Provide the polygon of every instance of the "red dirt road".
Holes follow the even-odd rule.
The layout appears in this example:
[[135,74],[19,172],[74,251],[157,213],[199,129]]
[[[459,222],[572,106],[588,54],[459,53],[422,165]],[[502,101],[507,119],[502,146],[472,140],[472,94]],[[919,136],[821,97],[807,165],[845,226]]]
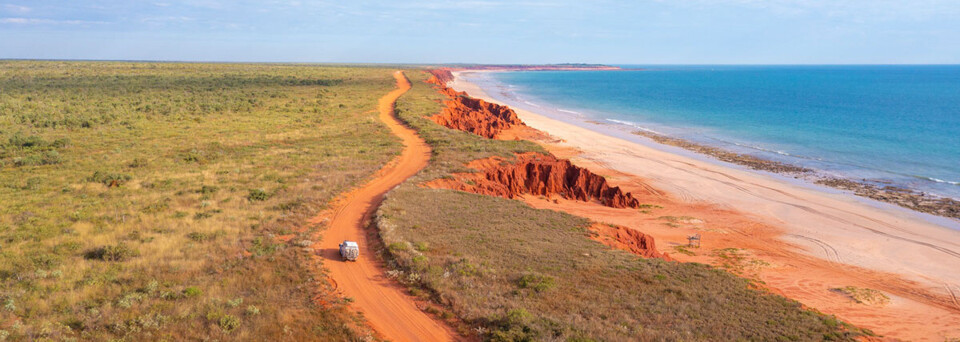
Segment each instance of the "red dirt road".
[[[319,244],[320,251],[330,275],[335,281],[341,294],[354,300],[352,306],[362,313],[374,330],[391,341],[452,341],[457,337],[453,330],[419,309],[413,297],[405,293],[403,288],[385,275],[385,270],[376,257],[364,228],[383,199],[384,194],[418,172],[427,165],[430,155],[430,147],[411,129],[405,126],[395,118],[394,106],[397,99],[412,87],[401,71],[394,73],[398,88],[379,99],[379,117],[393,133],[401,138],[405,147],[400,156],[390,162],[376,174],[376,178],[363,186],[344,195],[336,201],[327,230],[323,232],[323,239]],[[339,256],[338,244],[344,240],[358,241],[360,248],[360,258],[355,262],[343,262]]]

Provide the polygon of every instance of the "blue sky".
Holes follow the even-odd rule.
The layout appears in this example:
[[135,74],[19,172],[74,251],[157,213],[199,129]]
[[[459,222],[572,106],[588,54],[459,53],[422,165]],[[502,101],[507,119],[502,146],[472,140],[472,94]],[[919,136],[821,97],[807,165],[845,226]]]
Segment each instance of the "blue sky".
[[43,0],[21,1],[0,0],[0,58],[177,60],[198,61],[470,63],[552,63],[573,62],[635,64],[737,64],[960,63],[960,0],[768,0],[665,0],[597,1],[572,0],[362,1],[200,0],[119,1]]

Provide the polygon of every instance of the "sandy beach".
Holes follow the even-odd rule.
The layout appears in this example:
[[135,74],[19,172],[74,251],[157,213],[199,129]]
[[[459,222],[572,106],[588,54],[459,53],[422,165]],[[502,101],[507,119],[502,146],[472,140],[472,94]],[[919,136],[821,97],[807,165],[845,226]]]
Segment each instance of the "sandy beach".
[[[563,200],[528,198],[527,202],[536,207],[563,210],[599,221],[623,225],[654,236],[662,250],[679,260],[717,264],[723,260],[716,252],[735,247],[751,265],[738,270],[742,275],[763,282],[763,286],[825,313],[832,314],[889,338],[938,341],[960,337],[960,227],[956,221],[931,216],[824,187],[805,183],[777,175],[754,171],[650,143],[638,143],[641,138],[590,122],[565,122],[541,114],[514,108],[528,126],[548,134],[549,138],[534,139],[556,155],[572,159],[574,163],[594,169],[647,203],[662,207],[646,213],[628,209],[615,209]],[[847,286],[879,290],[891,299],[888,304],[860,304],[834,289]],[[456,73],[450,87],[486,101],[508,105],[491,97]],[[698,233],[703,236],[703,246],[691,254],[679,253],[675,247],[687,244],[686,237]]]

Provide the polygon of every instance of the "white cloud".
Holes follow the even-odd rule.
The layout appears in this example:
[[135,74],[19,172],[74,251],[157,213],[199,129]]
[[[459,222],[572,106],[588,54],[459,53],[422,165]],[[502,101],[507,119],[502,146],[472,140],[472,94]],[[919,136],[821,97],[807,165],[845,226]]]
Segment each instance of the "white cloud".
[[6,10],[11,12],[22,13],[30,12],[32,9],[29,7],[11,4],[3,4],[3,8]]
[[909,1],[891,0],[669,0],[654,0],[661,3],[678,4],[690,6],[699,9],[708,9],[723,6],[735,6],[763,10],[782,15],[807,15],[811,14],[837,18],[848,18],[852,20],[877,19],[882,20],[923,20],[935,17],[955,17],[960,15],[960,8],[955,1],[947,0],[913,0]]
[[38,24],[70,25],[79,25],[102,24],[107,24],[107,22],[99,21],[73,20],[57,20],[49,19],[31,18],[14,17],[10,18],[0,18],[0,24],[19,24],[23,25]]
[[156,16],[147,17],[141,18],[141,22],[148,23],[183,23],[197,20],[195,18],[183,16],[164,16],[160,17]]

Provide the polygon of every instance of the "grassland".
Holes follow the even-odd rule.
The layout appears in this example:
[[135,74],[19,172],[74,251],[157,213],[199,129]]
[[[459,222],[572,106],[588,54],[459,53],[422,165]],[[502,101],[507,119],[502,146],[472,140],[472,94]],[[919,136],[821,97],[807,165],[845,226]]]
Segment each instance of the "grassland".
[[[0,62],[0,340],[352,340],[370,333],[356,324],[359,318],[339,303],[319,308],[310,300],[316,287],[299,242],[315,228],[304,223],[334,196],[365,179],[400,150],[399,143],[376,118],[376,100],[395,86],[389,69],[297,65],[51,62]],[[276,238],[292,236],[289,244]]]
[[831,317],[803,309],[797,302],[754,289],[750,282],[726,271],[700,264],[667,262],[657,259],[642,259],[627,253],[610,249],[588,238],[587,220],[555,211],[533,209],[518,201],[418,186],[421,182],[465,171],[465,162],[494,155],[508,157],[514,152],[539,151],[539,147],[527,142],[487,140],[474,135],[444,128],[423,118],[440,110],[439,95],[423,82],[425,75],[410,73],[413,89],[397,103],[399,115],[419,132],[434,148],[431,165],[415,178],[391,192],[377,213],[377,222],[384,245],[384,255],[392,267],[391,276],[411,287],[413,292],[446,308],[436,313],[441,318],[458,318],[461,332],[495,341],[564,341],[715,340],[795,341],[852,339],[861,332]]

